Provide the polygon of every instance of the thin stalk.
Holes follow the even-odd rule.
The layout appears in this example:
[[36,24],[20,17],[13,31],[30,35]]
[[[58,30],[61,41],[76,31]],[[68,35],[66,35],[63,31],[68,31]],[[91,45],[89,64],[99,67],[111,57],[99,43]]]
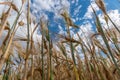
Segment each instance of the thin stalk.
[[27,41],[26,52],[25,65],[25,69],[24,80],[27,80],[27,74],[28,62],[27,58],[29,57],[29,51],[30,39],[30,35],[29,31],[30,31],[29,27],[30,21],[29,22],[30,16],[30,4],[29,0],[28,1],[27,14]]
[[72,39],[70,33],[69,25],[67,25],[67,29],[68,35],[70,39],[70,48],[72,57],[74,64],[75,66],[76,64],[74,53],[74,49],[73,44],[71,40]]
[[44,55],[43,50],[44,45],[43,42],[44,44],[43,40],[44,40],[42,35],[42,43],[41,48],[42,60],[42,80],[44,80],[44,57],[43,59]]
[[48,31],[48,35],[49,39],[48,37],[49,45],[49,51],[50,63],[50,80],[53,80],[53,76],[52,65],[52,49],[51,51],[52,47],[51,49],[52,45],[51,47],[52,43],[52,42],[50,38],[49,29]]

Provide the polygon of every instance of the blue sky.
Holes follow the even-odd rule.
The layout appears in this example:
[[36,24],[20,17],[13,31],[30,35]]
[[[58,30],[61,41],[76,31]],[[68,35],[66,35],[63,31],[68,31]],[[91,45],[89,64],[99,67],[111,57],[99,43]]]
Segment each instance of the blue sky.
[[[68,8],[69,13],[75,24],[80,25],[83,23],[84,19],[81,19],[85,14],[87,10],[88,5],[89,7],[90,1],[91,0],[77,0],[79,1],[75,0],[65,0],[67,1],[64,0],[62,1],[69,2],[65,4],[70,6]],[[63,19],[61,17],[56,19],[54,19],[55,13],[55,12],[47,10],[44,10],[44,9],[40,11],[39,12],[39,8],[37,13],[34,13],[36,14],[34,15],[38,17],[38,13],[40,15],[43,13],[45,13],[48,17],[50,21],[49,27],[50,25],[50,30],[54,32],[55,30],[55,32],[60,30],[59,29],[58,25],[61,25],[64,30],[64,27],[66,26],[63,25],[64,23]],[[39,4],[35,2],[37,1],[31,0],[31,3],[34,4]],[[31,11],[34,11],[34,7],[31,7]],[[65,6],[66,5],[61,5],[60,4],[61,8]],[[76,20],[76,21],[73,20],[77,19]]]
[[[107,28],[106,24],[104,20],[104,18],[101,12],[97,6],[94,1],[96,0],[30,0],[31,4],[31,10],[32,16],[35,16],[37,20],[35,21],[39,21],[40,17],[44,15],[45,18],[49,20],[49,27],[52,33],[53,37],[54,37],[54,33],[64,34],[65,32],[65,24],[64,20],[60,14],[61,13],[61,9],[64,8],[68,11],[71,18],[73,22],[81,28],[82,28],[86,35],[88,36],[93,33],[94,33],[96,29],[93,22],[92,15],[92,10],[90,6],[90,4],[92,5],[97,12],[99,17],[100,17],[100,20],[103,25],[103,26]],[[106,8],[107,8],[107,12],[108,14],[114,22],[115,22],[117,26],[120,26],[119,22],[120,22],[120,4],[119,0],[104,0]],[[71,32],[75,37],[76,35],[77,34],[73,33],[77,31],[81,36],[82,33],[80,29],[74,30],[76,29],[72,29]],[[13,1],[17,6],[19,9],[21,5],[21,0],[13,0]],[[13,12],[13,14],[9,20],[11,23],[12,24],[15,18],[15,12]],[[1,13],[3,8],[4,7],[0,5],[1,10],[0,11],[0,15]],[[25,15],[23,12],[23,17],[25,17]],[[1,0],[0,2],[3,1],[5,1],[6,0]],[[26,22],[25,18],[24,21],[25,22]],[[25,9],[24,13],[26,11]],[[112,26],[112,24],[109,25]],[[33,25],[32,25],[33,27],[35,26]],[[36,33],[35,35],[37,35]]]
[[[42,14],[46,15],[49,20],[49,26],[51,31],[54,32],[59,32],[60,30],[58,26],[62,26],[63,31],[66,28],[64,28],[65,26],[63,25],[64,23],[63,19],[61,17],[55,18],[57,10],[59,11],[60,9],[61,8],[65,6],[65,8],[67,8],[72,19],[74,23],[80,26],[85,24],[88,23],[88,22],[92,24],[92,19],[90,18],[85,18],[86,13],[88,13],[89,8],[90,4],[94,2],[94,0],[44,0],[42,5],[42,0],[31,0],[31,6],[32,4],[31,11],[36,17],[37,15],[37,19],[39,19],[41,15],[44,15]],[[115,9],[119,10],[119,6],[120,6],[119,0],[104,0],[107,10],[108,11],[113,10],[117,10]],[[99,10],[98,13],[101,13]],[[93,29],[95,29],[94,27],[93,25]],[[59,16],[59,15],[60,14],[56,15]]]

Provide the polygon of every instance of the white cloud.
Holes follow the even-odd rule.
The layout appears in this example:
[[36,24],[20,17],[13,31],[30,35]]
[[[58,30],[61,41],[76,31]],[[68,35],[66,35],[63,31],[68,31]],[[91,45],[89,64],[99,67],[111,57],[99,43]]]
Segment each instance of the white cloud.
[[85,32],[83,34],[87,36],[88,38],[90,34],[94,32],[92,28],[93,27],[91,23],[87,22],[87,23],[80,26],[82,31]]
[[65,32],[62,27],[63,26],[58,25],[59,31],[60,29],[59,34],[64,34]]
[[[109,9],[108,14],[113,22],[120,28],[120,23],[119,25],[120,19],[120,13],[118,9],[114,10],[110,10]],[[104,15],[102,14],[100,14],[98,15],[102,25],[103,26],[106,28],[108,28],[108,27],[104,19]],[[113,26],[111,22],[109,21],[108,20],[109,27],[112,28],[113,28]]]
[[92,6],[95,10],[96,11],[100,10],[99,9],[95,2],[92,2],[91,5],[88,6],[86,14],[84,15],[84,19],[92,19],[92,15],[93,11],[91,7],[92,4]]
[[[33,12],[34,13],[38,13],[36,12],[43,13],[45,12],[43,11],[47,11],[52,12],[55,14],[55,18],[59,17],[60,11],[63,7],[64,8],[68,10],[69,11],[70,6],[70,2],[67,0],[34,0],[34,3],[31,3],[32,8]],[[35,10],[35,11],[34,12],[34,10]]]
[[[37,1],[39,0],[34,0],[35,3],[33,3],[33,7],[35,7],[35,6],[39,8],[40,9],[40,8],[43,9],[48,10],[48,11],[52,9],[50,8],[54,6],[54,3],[50,0],[41,0]],[[38,6],[39,4],[39,7]]]

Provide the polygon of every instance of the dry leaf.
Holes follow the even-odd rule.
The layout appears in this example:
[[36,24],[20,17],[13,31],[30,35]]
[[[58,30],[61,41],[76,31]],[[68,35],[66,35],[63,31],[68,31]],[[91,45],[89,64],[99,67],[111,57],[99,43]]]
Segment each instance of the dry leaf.
[[17,12],[19,12],[18,7],[17,9],[16,5],[11,2],[0,2],[0,4],[11,6],[12,8],[13,9]]
[[18,24],[20,25],[18,26],[24,26],[24,22],[22,21],[21,20]]
[[7,26],[5,26],[4,30],[9,30],[11,29]]

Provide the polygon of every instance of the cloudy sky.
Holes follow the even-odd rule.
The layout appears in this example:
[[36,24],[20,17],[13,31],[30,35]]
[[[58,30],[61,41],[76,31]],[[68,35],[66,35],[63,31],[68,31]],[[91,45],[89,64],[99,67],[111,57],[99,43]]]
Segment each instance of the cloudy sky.
[[[97,12],[97,13],[100,18],[102,25],[105,25],[103,26],[107,27],[105,22],[104,19],[104,18],[101,12],[97,6],[94,1],[96,0],[30,0],[31,9],[29,10],[31,10],[31,14],[36,17],[37,21],[39,21],[40,17],[43,16],[47,19],[49,20],[49,27],[51,31],[51,32],[56,33],[64,34],[65,28],[65,23],[61,15],[60,16],[62,9],[66,9],[68,11],[71,18],[73,22],[81,28],[83,29],[86,34],[87,35],[91,33],[95,32],[96,28],[95,29],[94,23],[92,17],[92,10],[90,6],[91,4]],[[118,24],[120,21],[120,4],[119,0],[104,0],[107,11],[107,12],[113,21],[119,26],[120,24]],[[21,0],[13,0],[13,1],[17,6],[19,9],[21,5]],[[71,29],[71,33],[75,34],[73,33],[77,31],[78,31],[79,34],[83,34],[82,33],[80,29],[74,30]],[[4,6],[0,5],[1,11],[2,9],[4,10],[5,8],[1,8]],[[10,19],[10,21],[14,21],[13,20]],[[0,1],[4,1],[6,0],[2,0]],[[14,15],[13,15],[12,19],[13,19]]]
[[[93,30],[95,29],[92,23],[93,23],[92,20],[92,10],[90,6],[91,3],[92,5],[97,12],[98,10],[98,14],[101,18],[102,16],[102,15],[97,6],[94,2],[94,0],[31,0],[31,10],[32,14],[34,14],[37,18],[38,20],[42,14],[43,15],[47,17],[46,18],[50,20],[50,25],[49,25],[51,30],[54,32],[58,31],[61,32],[61,30],[64,30],[64,26],[63,24],[64,22],[61,16],[60,17],[60,12],[62,8],[64,8],[68,10],[71,18],[72,18],[73,22],[81,27],[87,27],[87,29],[93,29]],[[116,21],[117,22],[118,22],[120,17],[119,12],[119,7],[120,5],[119,0],[104,0],[108,13],[112,19]],[[104,25],[104,20],[101,19],[101,23],[102,21]]]

